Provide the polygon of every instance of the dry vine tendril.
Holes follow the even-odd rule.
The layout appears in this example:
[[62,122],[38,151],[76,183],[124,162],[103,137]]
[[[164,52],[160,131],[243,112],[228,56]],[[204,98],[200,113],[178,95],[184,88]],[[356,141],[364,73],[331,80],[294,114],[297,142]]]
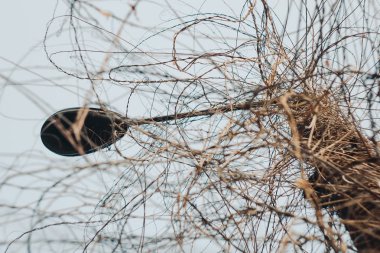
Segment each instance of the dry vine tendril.
[[[210,1],[192,3],[192,7],[180,1],[124,1],[128,12],[120,14],[119,9],[111,10],[115,3],[78,1],[70,1],[70,15],[55,17],[49,24],[44,41],[44,49],[52,65],[69,80],[75,80],[88,87],[84,104],[95,104],[106,112],[111,107],[126,112],[126,135],[112,147],[71,163],[58,163],[56,157],[43,169],[30,171],[25,175],[42,178],[47,187],[37,187],[38,199],[26,208],[30,229],[9,241],[4,241],[9,252],[26,247],[30,252],[57,251],[63,246],[70,252],[266,252],[380,252],[380,169],[378,141],[379,121],[379,20],[376,15],[380,7],[378,1],[276,1],[237,1],[233,4],[216,6]],[[75,198],[74,204],[48,205],[52,200],[63,200]],[[64,241],[50,231],[66,234]],[[149,23],[156,14],[161,23]],[[147,119],[132,125],[131,119]],[[14,179],[10,176],[2,181],[9,184]],[[69,38],[69,43],[57,43]]]

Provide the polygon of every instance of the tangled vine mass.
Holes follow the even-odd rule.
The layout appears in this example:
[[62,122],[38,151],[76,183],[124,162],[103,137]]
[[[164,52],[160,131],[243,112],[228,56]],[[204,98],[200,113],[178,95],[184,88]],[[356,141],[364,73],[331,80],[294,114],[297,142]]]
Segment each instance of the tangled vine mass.
[[43,49],[57,77],[51,85],[58,89],[74,89],[82,105],[116,111],[126,116],[126,121],[162,117],[168,119],[144,124],[131,124],[124,137],[109,148],[78,158],[60,158],[44,150],[37,154],[39,162],[22,168],[12,165],[0,185],[15,188],[21,196],[32,194],[29,200],[18,199],[5,204],[2,213],[4,225],[11,226],[22,222],[24,229],[1,239],[7,252],[364,252],[380,252],[380,138],[379,134],[380,70],[380,2],[376,0],[271,1],[259,0],[225,1],[162,1],[158,0],[94,1],[71,0],[60,2],[66,5],[66,14],[53,17],[46,28]]

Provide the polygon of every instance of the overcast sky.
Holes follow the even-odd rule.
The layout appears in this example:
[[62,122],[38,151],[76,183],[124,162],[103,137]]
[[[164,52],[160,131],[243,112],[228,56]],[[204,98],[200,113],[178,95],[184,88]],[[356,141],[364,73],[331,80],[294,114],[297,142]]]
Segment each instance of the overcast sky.
[[[62,158],[52,153],[43,147],[39,135],[41,126],[49,115],[64,108],[79,106],[96,101],[90,83],[86,80],[75,79],[59,72],[49,61],[44,50],[43,41],[47,27],[51,23],[47,42],[48,53],[69,52],[55,55],[52,57],[69,71],[80,71],[77,56],[72,51],[73,42],[72,34],[64,29],[68,17],[62,16],[69,13],[66,1],[42,0],[12,0],[2,3],[0,10],[0,29],[1,33],[0,44],[0,152],[0,178],[9,177],[13,173],[42,168],[44,164],[52,164],[56,171],[72,164],[106,158],[107,155],[91,155],[86,158]],[[122,49],[138,52],[140,46],[156,52],[171,52],[171,45],[164,37],[156,36],[147,41],[142,40],[158,31],[153,27],[162,23],[166,26],[178,24],[178,20],[168,21],[176,15],[217,12],[237,17],[246,15],[240,12],[244,1],[231,1],[227,5],[218,0],[203,1],[193,0],[189,6],[183,1],[175,1],[177,12],[154,4],[155,1],[144,1],[156,7],[137,9],[137,15],[130,19],[137,23],[121,33]],[[14,182],[19,188],[5,187],[0,188],[0,202],[21,205],[28,202],[29,198],[38,198],[43,190],[35,191],[20,190],[20,185],[34,185],[42,178],[42,184],[54,183],[54,174],[44,173],[35,177],[21,178]],[[89,192],[94,191],[94,200],[83,200],[78,204],[87,203],[90,209],[98,202],[113,185],[107,183],[116,180],[117,176],[99,171],[90,180],[84,176],[82,181],[74,181],[73,185],[79,183],[78,191]],[[96,83],[96,91],[106,105],[123,114],[129,90],[124,90],[120,86],[100,83]],[[95,28],[82,23],[81,31],[89,36],[85,42],[89,49],[104,50],[121,50],[109,46],[109,41],[103,41]],[[132,110],[128,112],[131,116],[149,115],[149,110],[164,114],[164,108],[149,108],[141,102],[144,96],[131,99]],[[10,239],[25,231],[25,223],[16,221],[9,226],[0,227],[0,236]],[[130,6],[123,1],[93,1],[100,4],[104,2],[104,9],[109,10],[123,17]],[[135,60],[143,62],[152,55],[140,57],[132,54],[115,56],[109,64],[129,64]],[[99,69],[106,56],[102,54],[92,54],[91,58],[94,69]],[[178,39],[193,50],[197,47],[196,43],[181,35]],[[115,34],[120,26],[105,22],[100,24]],[[280,4],[287,2],[279,0],[277,7],[279,17],[287,11]],[[57,209],[65,205],[65,198],[63,197],[55,203]],[[297,20],[293,19],[288,23],[288,27],[295,27]],[[215,44],[210,43],[203,46],[205,52]],[[98,17],[107,21],[107,12]],[[140,29],[137,25],[146,25],[150,29]],[[57,195],[53,194],[52,200],[56,196],[61,197],[58,187]],[[219,25],[217,33],[224,28]],[[221,37],[230,35],[221,33]],[[208,42],[213,41],[207,36]],[[120,74],[120,78],[131,78],[125,77]],[[5,219],[13,216],[8,214]],[[71,200],[74,206],[76,200]],[[29,217],[24,214],[19,217]],[[71,194],[70,189],[66,191]]]
[[[64,160],[67,167],[69,163],[73,164],[81,158],[62,158],[52,153],[43,147],[39,137],[40,129],[47,117],[56,111],[65,108],[83,105],[86,99],[84,98],[90,89],[87,81],[67,78],[54,68],[49,61],[44,51],[43,42],[48,23],[55,17],[57,22],[53,22],[49,39],[49,49],[58,50],[60,46],[64,47],[71,44],[66,42],[70,36],[60,31],[60,26],[65,24],[59,16],[68,14],[68,7],[63,1],[43,0],[13,0],[2,3],[0,10],[0,30],[1,34],[0,45],[0,141],[0,178],[5,179],[21,173],[26,173],[30,170],[43,168],[44,164],[55,164],[58,170]],[[13,182],[17,187],[3,186],[0,191],[0,203],[17,206],[27,205],[40,197],[41,191],[21,190],[20,187],[36,184],[42,178],[40,186],[55,182],[48,178],[56,175],[47,173],[35,177],[18,177],[13,181],[7,179],[7,183]],[[29,220],[23,220],[30,213],[22,214],[19,208],[13,215],[12,210],[4,209],[5,214],[1,224],[7,224],[6,220],[10,218],[12,222],[0,228],[0,236],[6,241],[14,238],[29,228]],[[144,8],[134,20],[138,20],[148,26],[153,26],[160,22],[165,22],[173,13],[167,9]],[[111,107],[121,108],[125,107],[125,99],[119,91],[112,92],[115,87],[108,87],[103,91],[101,86],[97,92],[104,95],[104,100],[110,102]],[[87,187],[98,192],[101,197],[105,190],[109,188],[104,175],[97,175],[99,179],[96,184]],[[129,6],[119,1],[108,2],[107,8],[121,16]],[[220,5],[212,1],[198,1],[192,3],[204,12],[215,10]],[[139,41],[147,35],[145,30],[136,30],[122,35],[130,41]],[[222,9],[232,15],[237,15],[242,4],[232,4],[230,9]],[[170,45],[159,44],[159,40],[150,44],[151,48],[170,50]],[[177,14],[193,13],[198,11],[190,6],[184,5]],[[53,209],[67,205],[62,197],[61,202],[57,201],[53,204]],[[97,44],[99,39],[95,36],[87,42]],[[111,22],[109,29],[115,31],[117,27],[113,27]],[[145,108],[140,105],[135,109],[140,111]],[[17,246],[10,251],[17,252]],[[112,182],[118,177],[108,179]],[[74,206],[76,200],[70,200]],[[134,46],[126,43],[126,47]],[[70,56],[63,60],[74,58]],[[96,204],[100,199],[94,199]],[[0,252],[4,250],[0,245]],[[30,204],[31,209],[35,208]]]
[[[38,139],[39,128],[43,119],[44,115],[43,111],[36,105],[36,101],[41,101],[47,96],[40,88],[48,83],[44,78],[48,79],[46,69],[48,62],[42,48],[42,41],[47,23],[52,18],[56,1],[42,0],[31,1],[21,0],[3,2],[0,11],[0,30],[2,35],[0,45],[0,73],[2,76],[0,83],[0,110],[1,130],[0,135],[1,143],[0,148],[1,154],[9,157],[10,154],[16,154],[33,149],[39,149],[41,146]],[[57,99],[58,104],[61,99]]]

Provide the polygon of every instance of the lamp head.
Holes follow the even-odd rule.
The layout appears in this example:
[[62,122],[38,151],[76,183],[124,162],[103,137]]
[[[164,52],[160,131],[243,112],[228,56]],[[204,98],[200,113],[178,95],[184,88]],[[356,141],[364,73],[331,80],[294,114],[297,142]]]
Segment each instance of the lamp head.
[[67,156],[78,156],[95,152],[103,148],[110,146],[118,140],[123,137],[128,127],[125,123],[122,115],[111,111],[107,111],[97,108],[85,108],[77,107],[62,110],[52,115],[46,120],[41,129],[41,139],[44,145],[50,150],[58,155]]

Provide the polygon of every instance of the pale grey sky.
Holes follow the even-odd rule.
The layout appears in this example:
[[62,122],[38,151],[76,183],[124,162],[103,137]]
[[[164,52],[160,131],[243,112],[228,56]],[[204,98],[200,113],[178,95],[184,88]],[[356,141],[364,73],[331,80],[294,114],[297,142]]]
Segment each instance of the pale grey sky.
[[[12,240],[26,230],[40,225],[38,218],[55,212],[68,212],[68,220],[72,221],[76,219],[69,215],[80,209],[84,221],[101,217],[100,204],[112,190],[124,189],[121,185],[130,183],[127,175],[137,182],[144,171],[132,172],[125,172],[126,168],[116,164],[111,170],[93,165],[97,162],[116,157],[113,151],[99,153],[80,158],[65,158],[53,154],[42,145],[39,134],[41,126],[49,115],[64,108],[80,106],[86,103],[94,104],[96,97],[88,80],[77,79],[64,74],[51,65],[45,53],[42,42],[48,25],[50,25],[47,43],[47,49],[50,56],[67,73],[81,73],[82,68],[77,53],[73,52],[76,46],[72,30],[67,30],[69,9],[67,1],[59,0],[12,0],[0,4],[0,142],[0,179],[7,184],[0,187],[0,232],[1,242]],[[119,23],[110,20],[107,12],[97,13],[98,24],[77,20],[82,36],[79,44],[93,51],[84,54],[89,63],[91,70],[99,70],[107,57],[105,53],[98,51],[117,51],[108,63],[113,67],[123,64],[154,62],[155,58],[164,59],[159,53],[171,54],[173,31],[150,37],[162,29],[186,20],[185,16],[190,14],[196,18],[196,13],[221,13],[235,17],[245,17],[248,8],[242,9],[245,1],[196,0],[182,1],[143,1],[131,19],[135,24],[122,31],[117,46],[111,46],[110,40],[119,29]],[[208,25],[177,37],[183,48],[207,52],[213,48],[228,48],[236,35],[236,31],[226,29],[225,34],[222,21],[220,26]],[[93,86],[102,101],[111,108],[123,114],[126,108],[126,100],[131,90],[110,81],[96,81]],[[151,111],[158,114],[165,113],[166,108],[152,97],[153,92],[148,94],[136,95],[131,98],[128,116],[148,116]],[[123,17],[130,6],[124,1],[93,1],[104,9]],[[278,0],[271,2],[280,19],[285,17],[288,4],[293,3],[294,14],[299,12],[296,2]],[[43,236],[58,238],[64,237],[71,233],[71,227],[64,226],[47,230]],[[80,224],[79,237],[88,240],[93,234],[92,226]],[[157,226],[162,222],[157,214],[157,220],[147,224],[148,232],[162,232]],[[192,37],[192,32],[198,35],[205,31],[206,44],[198,44]],[[115,77],[128,80],[145,76],[127,76],[121,71],[114,73]],[[289,21],[287,30],[295,31],[298,19],[294,16]],[[204,248],[206,252],[212,252],[212,247],[207,248],[207,242],[203,242],[194,246],[196,251]],[[67,248],[63,248],[61,252],[82,252],[80,247],[73,248],[68,244]],[[247,40],[251,26],[240,29],[247,29],[247,37],[240,34],[238,39]],[[228,40],[234,38],[226,43],[211,40],[212,36]],[[157,199],[157,210],[163,211],[162,199]],[[19,246],[11,247],[10,252],[24,252],[25,248],[21,246],[23,251],[17,251]],[[62,221],[53,215],[54,219],[45,221],[52,223]],[[168,64],[163,70],[170,72],[174,67]],[[294,231],[302,232],[303,227],[295,225]],[[208,66],[200,65],[194,72],[199,71]],[[242,67],[240,75],[248,74]],[[248,47],[246,54],[255,52]],[[143,103],[145,98],[151,102],[147,105]],[[142,54],[140,50],[155,52]],[[4,248],[4,244],[0,245],[0,253]],[[290,39],[283,42],[291,45]],[[133,192],[142,189],[127,189]],[[101,34],[99,27],[105,28]],[[96,169],[90,171],[91,164]],[[2,203],[6,207],[1,211]],[[44,199],[39,203],[38,198]]]
[[[54,68],[48,60],[43,48],[42,42],[48,25],[52,18],[56,17],[52,24],[47,45],[49,52],[72,49],[72,34],[59,30],[67,24],[67,17],[61,17],[69,13],[66,1],[38,0],[13,0],[1,3],[0,14],[0,31],[1,37],[0,46],[0,141],[0,179],[7,183],[0,188],[0,205],[8,206],[0,211],[2,215],[0,233],[1,240],[0,253],[4,250],[7,242],[13,239],[32,227],[37,218],[28,219],[38,209],[42,214],[46,210],[64,210],[88,202],[90,212],[110,188],[120,175],[110,175],[99,172],[80,177],[79,182],[73,182],[73,191],[77,191],[74,185],[78,183],[84,188],[95,192],[92,200],[53,194],[52,199],[47,206],[40,206],[36,202],[43,192],[67,173],[65,167],[85,164],[87,160],[95,162],[105,158],[96,154],[85,158],[65,158],[53,154],[42,145],[39,135],[40,129],[48,115],[64,108],[83,105],[86,101],[86,95],[89,100],[94,100],[88,81],[68,78]],[[153,27],[173,18],[173,11],[157,5],[157,8],[142,8],[133,19],[138,24]],[[125,91],[120,92],[120,88],[99,85],[98,92],[109,105],[122,111],[126,104],[125,98],[129,93]],[[178,16],[202,12],[212,12],[219,8],[221,4],[211,1],[190,1],[190,5],[179,0]],[[124,46],[130,49],[138,42],[156,31],[137,29],[134,31],[128,30],[122,33]],[[129,6],[123,1],[105,1],[104,8],[123,16]],[[170,52],[171,46],[159,39],[152,38],[147,47]],[[87,42],[89,47],[98,48],[105,46],[112,51],[107,42],[103,43],[96,34],[90,34]],[[243,1],[236,1],[220,11],[233,16],[239,14]],[[54,238],[65,238],[67,233],[64,227],[48,233]],[[130,114],[143,115],[145,107],[138,104],[142,102],[138,98],[135,102],[136,108]],[[62,60],[63,65],[72,60],[75,67],[75,56],[57,56],[58,61]],[[119,27],[111,22],[104,26],[115,33]],[[24,252],[24,247],[12,246],[8,252]],[[50,166],[54,169],[39,173],[33,172]],[[155,231],[156,221],[153,225],[147,224],[148,230]],[[61,252],[77,252],[70,248]],[[104,55],[96,56],[100,60],[104,59]],[[207,241],[200,246],[207,248]],[[19,207],[15,211],[11,206]],[[37,190],[32,187],[42,187]]]

